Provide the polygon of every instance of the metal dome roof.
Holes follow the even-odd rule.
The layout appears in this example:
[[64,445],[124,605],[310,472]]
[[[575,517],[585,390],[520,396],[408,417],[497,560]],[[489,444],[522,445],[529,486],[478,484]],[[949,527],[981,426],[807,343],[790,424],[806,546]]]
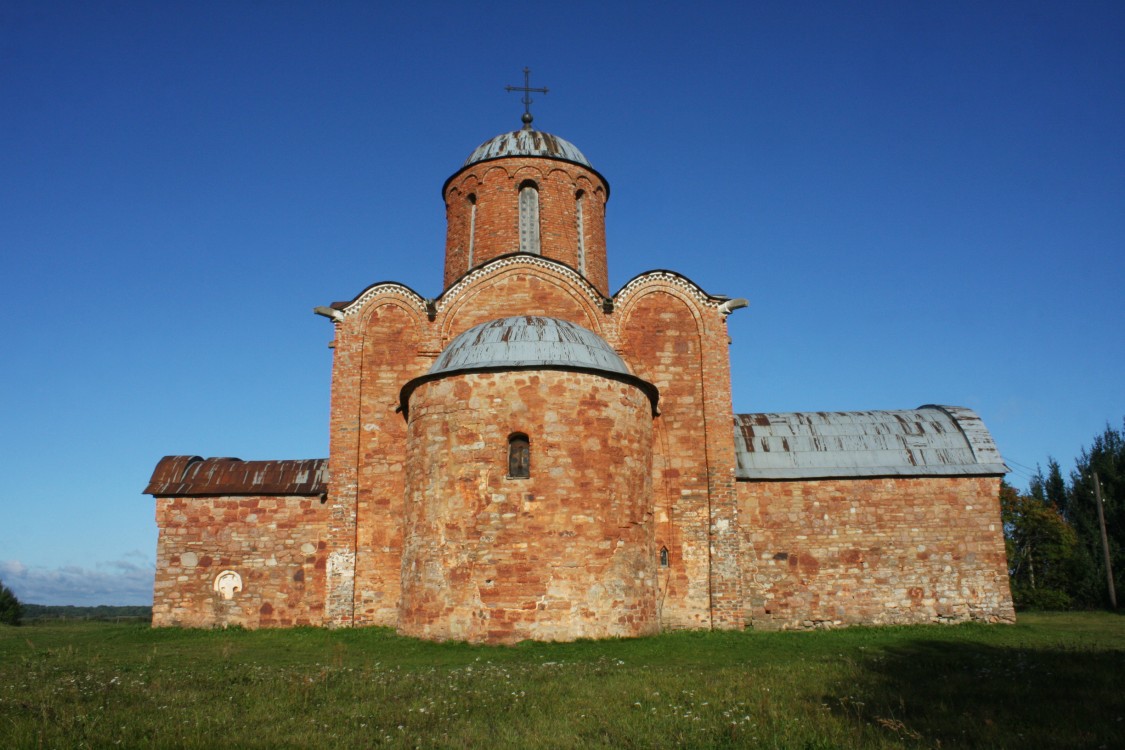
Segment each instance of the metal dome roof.
[[410,395],[423,383],[462,373],[520,370],[571,370],[597,373],[604,377],[630,383],[640,389],[648,398],[654,416],[658,414],[659,392],[655,385],[632,374],[624,362],[604,339],[586,328],[564,320],[541,316],[514,316],[491,321],[472,327],[454,338],[444,350],[427,373],[406,383],[400,393],[400,411],[408,416]]
[[592,169],[593,167],[577,147],[563,139],[545,132],[529,129],[523,129],[501,134],[478,146],[464,163],[463,167],[487,160],[505,157],[524,156],[552,158],[573,162]]
[[515,316],[495,320],[475,326],[455,337],[444,350],[429,371],[429,375],[484,368],[515,368],[547,366],[588,369],[631,376],[626,365],[605,340],[586,328],[567,321],[541,316]]

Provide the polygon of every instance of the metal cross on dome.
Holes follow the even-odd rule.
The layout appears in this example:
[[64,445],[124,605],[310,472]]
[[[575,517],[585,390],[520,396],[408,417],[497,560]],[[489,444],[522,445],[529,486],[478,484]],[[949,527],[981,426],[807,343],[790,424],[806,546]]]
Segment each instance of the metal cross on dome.
[[525,129],[530,129],[533,118],[530,112],[530,107],[532,100],[529,94],[533,92],[547,94],[549,90],[545,87],[541,88],[534,88],[530,87],[530,69],[526,66],[523,70],[524,78],[524,84],[522,87],[509,85],[505,87],[506,92],[519,91],[525,92],[521,100],[525,107],[525,111],[521,118]]

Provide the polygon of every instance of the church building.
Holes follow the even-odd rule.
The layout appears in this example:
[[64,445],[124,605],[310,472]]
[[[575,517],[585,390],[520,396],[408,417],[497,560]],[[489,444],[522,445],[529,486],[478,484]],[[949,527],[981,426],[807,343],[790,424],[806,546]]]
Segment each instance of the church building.
[[145,492],[154,496],[159,531],[153,615],[154,626],[388,626],[413,637],[495,643],[647,635],[669,629],[792,628],[873,624],[1014,620],[997,491],[1007,468],[978,415],[964,407],[930,405],[894,411],[733,414],[727,317],[747,303],[708,292],[673,270],[642,272],[614,293],[609,289],[605,223],[609,184],[575,145],[535,128],[526,110],[522,129],[499,135],[476,148],[442,186],[447,224],[442,291],[430,298],[392,281],[369,286],[350,300],[314,309],[334,328],[328,458],[268,461],[169,455],[158,463]]

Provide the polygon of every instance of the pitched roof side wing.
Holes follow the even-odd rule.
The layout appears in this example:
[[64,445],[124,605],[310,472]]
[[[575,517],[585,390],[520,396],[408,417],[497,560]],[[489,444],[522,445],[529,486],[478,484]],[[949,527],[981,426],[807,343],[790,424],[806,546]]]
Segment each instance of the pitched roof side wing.
[[893,476],[1001,476],[1008,471],[983,421],[971,410],[961,407],[927,405],[914,410],[842,412],[768,413],[735,415],[736,477],[742,480],[755,480]]
[[327,459],[284,460],[266,461],[245,461],[235,458],[202,458],[198,456],[165,456],[158,464],[144,493],[159,497],[166,496],[277,495],[318,496],[326,494],[328,481]]

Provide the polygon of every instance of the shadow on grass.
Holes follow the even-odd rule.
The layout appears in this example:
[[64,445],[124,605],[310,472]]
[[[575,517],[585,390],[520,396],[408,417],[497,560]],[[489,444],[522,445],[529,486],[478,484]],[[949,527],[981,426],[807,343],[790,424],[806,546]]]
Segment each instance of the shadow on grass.
[[823,700],[832,712],[856,722],[872,725],[910,746],[948,747],[1125,748],[1125,695],[1122,690],[1125,673],[1125,650],[1009,647],[935,640],[913,641],[876,650],[868,657],[858,657],[854,682],[840,686]]

